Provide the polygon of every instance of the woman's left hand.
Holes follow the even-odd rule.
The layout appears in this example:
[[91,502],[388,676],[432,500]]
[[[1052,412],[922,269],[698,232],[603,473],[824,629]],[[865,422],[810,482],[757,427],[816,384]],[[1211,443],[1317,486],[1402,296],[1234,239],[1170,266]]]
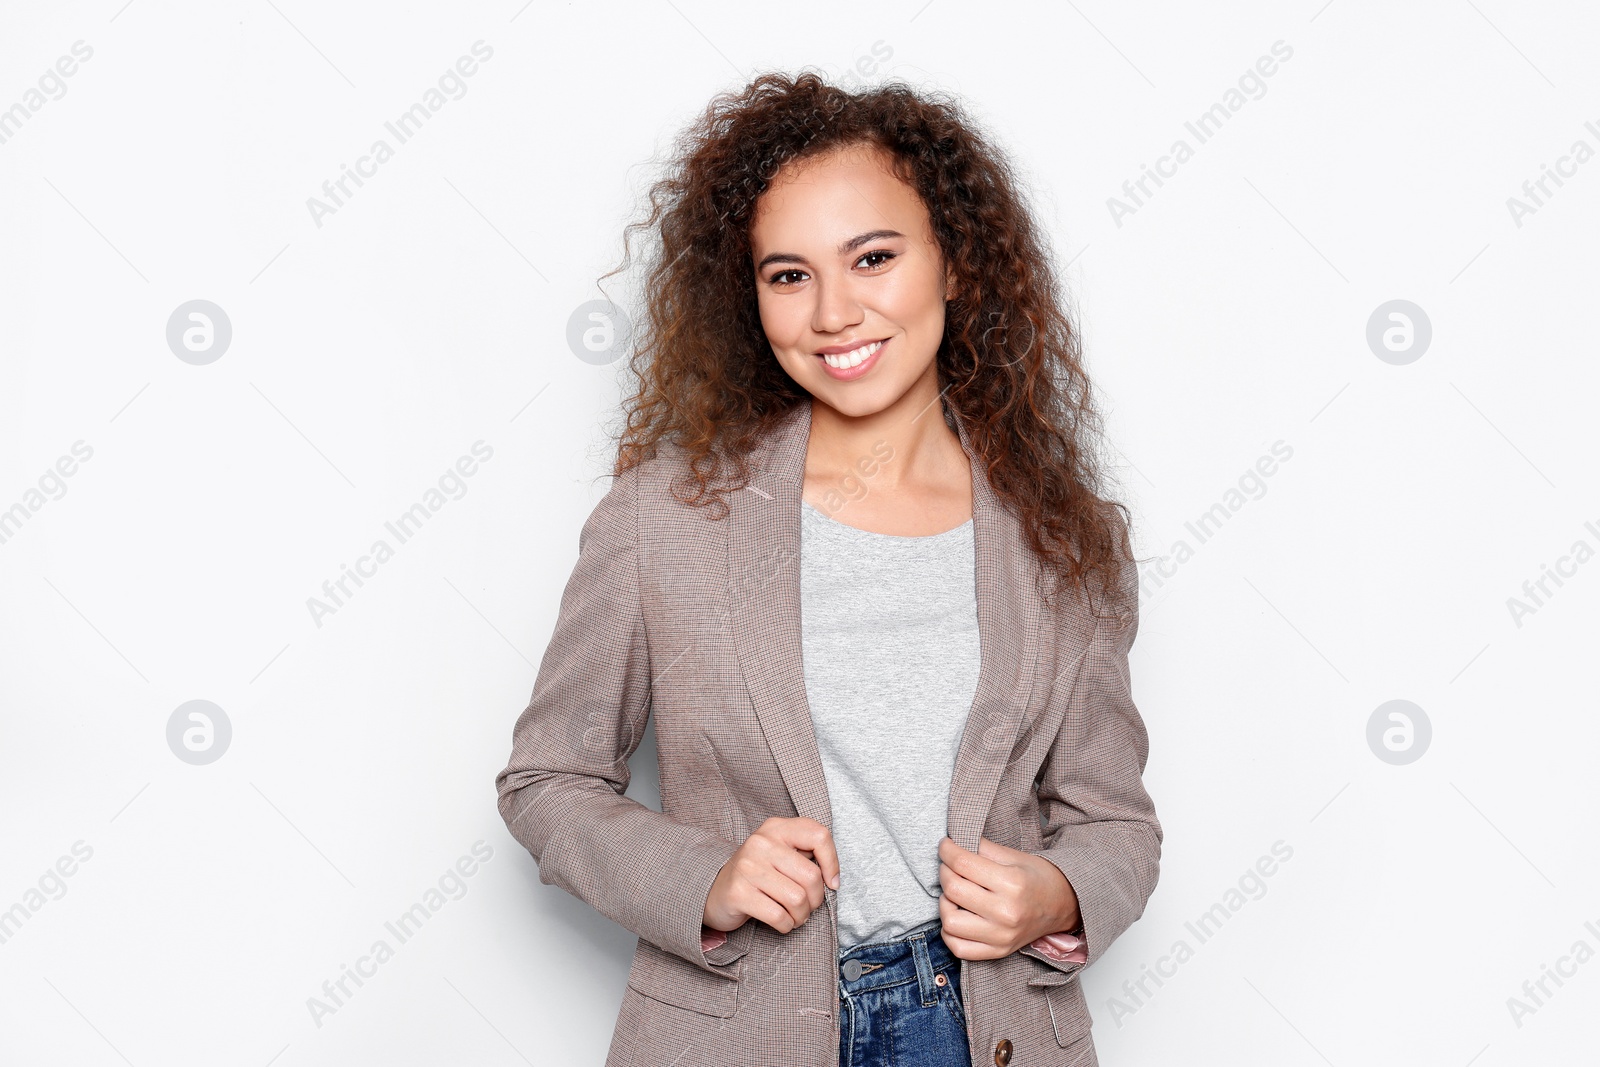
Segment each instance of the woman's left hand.
[[941,895],[939,907],[943,939],[958,959],[990,959],[1003,957],[1047,934],[1076,929],[1080,920],[1078,897],[1063,873],[1047,859],[980,837],[978,852],[967,851],[946,836],[939,843]]

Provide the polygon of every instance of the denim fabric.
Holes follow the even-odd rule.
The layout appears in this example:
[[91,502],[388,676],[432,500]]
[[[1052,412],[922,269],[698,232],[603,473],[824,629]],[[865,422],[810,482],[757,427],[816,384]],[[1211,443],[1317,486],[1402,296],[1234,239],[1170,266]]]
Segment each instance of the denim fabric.
[[[969,1067],[970,1057],[965,1016],[960,996],[960,961],[942,941],[938,919],[930,921],[888,941],[857,944],[840,953],[840,1067]],[[853,960],[863,967],[858,977],[851,978]]]

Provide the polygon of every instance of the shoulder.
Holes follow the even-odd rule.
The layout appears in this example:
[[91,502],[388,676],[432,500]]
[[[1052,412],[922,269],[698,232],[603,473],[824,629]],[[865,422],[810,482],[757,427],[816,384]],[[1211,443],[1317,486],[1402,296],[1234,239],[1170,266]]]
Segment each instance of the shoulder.
[[654,454],[639,460],[613,477],[612,490],[628,507],[639,536],[664,551],[676,546],[684,550],[705,550],[706,538],[713,535],[728,509],[730,495],[724,487],[719,504],[716,484],[704,484],[704,463],[697,467],[689,452],[676,444],[662,442],[657,444]]
[[626,491],[641,501],[656,501],[671,497],[671,486],[690,472],[691,467],[687,451],[668,440],[656,443],[654,455],[638,460],[613,477],[613,486],[623,485]]
[[1079,648],[1101,643],[1124,649],[1131,646],[1139,628],[1139,575],[1137,562],[1130,558],[1121,558],[1114,566],[1112,573],[1100,572],[1090,576],[1084,586],[1060,579],[1053,600],[1045,610],[1052,617],[1057,640]]

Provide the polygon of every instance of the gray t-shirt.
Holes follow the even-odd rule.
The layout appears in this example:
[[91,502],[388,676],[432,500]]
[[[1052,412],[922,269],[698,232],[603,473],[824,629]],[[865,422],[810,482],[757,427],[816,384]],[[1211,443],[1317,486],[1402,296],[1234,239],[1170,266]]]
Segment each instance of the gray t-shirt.
[[807,698],[826,778],[840,863],[840,885],[836,896],[840,949],[863,942],[887,940],[937,921],[940,892],[938,843],[946,834],[950,784],[957,750],[976,691],[980,662],[973,521],[932,536],[896,536],[861,530],[829,517],[802,500],[801,576],[803,661]]

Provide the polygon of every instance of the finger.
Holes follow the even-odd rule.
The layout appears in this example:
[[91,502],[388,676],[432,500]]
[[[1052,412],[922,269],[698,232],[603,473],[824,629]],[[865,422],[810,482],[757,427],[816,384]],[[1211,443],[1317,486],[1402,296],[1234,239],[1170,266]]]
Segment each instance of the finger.
[[741,848],[730,900],[733,907],[785,933],[804,922],[823,899],[820,870],[808,857],[786,843],[790,836],[778,824],[786,820],[773,819],[764,824]]
[[839,871],[839,860],[831,831],[821,823],[806,817],[781,820],[784,825],[779,829],[778,838],[791,848],[809,854],[830,888],[838,889]]
[[962,909],[946,895],[942,894],[939,899],[939,905],[941,926],[958,936],[969,937],[973,932],[969,924],[978,918],[974,915]]
[[752,880],[760,891],[777,902],[785,911],[792,926],[800,926],[821,901],[820,874],[815,866],[809,859],[790,848],[780,848],[767,858]]
[[1014,849],[984,837],[980,837],[977,855],[1001,863],[1013,863],[1020,854],[1022,854],[1020,850]]
[[808,817],[796,817],[773,820],[777,825],[776,834],[783,842],[793,848],[808,851],[814,850],[820,841],[829,835],[829,829],[819,822]]
[[[940,858],[964,877],[986,888],[996,888],[998,880],[1006,866],[991,855],[985,855],[963,849],[947,836],[942,840],[939,851]],[[991,848],[1003,848],[994,843],[990,842]],[[985,839],[980,838],[980,851]]]
[[966,939],[941,930],[941,936],[954,954],[963,959],[994,959],[1003,955],[997,947],[982,941]]
[[997,904],[1001,899],[999,895],[966,877],[946,864],[942,864],[939,871],[942,895],[949,898],[952,904],[986,919],[990,918]]
[[824,828],[823,836],[812,852],[823,877],[830,888],[837,890],[839,886],[840,865],[833,835]]
[[961,873],[965,874],[972,868],[972,864],[979,858],[977,853],[967,850],[955,843],[953,839],[947,836],[941,839],[938,852],[940,859]]
[[993,947],[976,936],[982,929],[981,921],[969,913],[958,911],[953,905],[941,900],[941,937],[954,954],[963,959],[989,958],[993,952]]
[[772,858],[772,868],[802,888],[806,897],[808,911],[821,906],[825,899],[823,879],[824,872],[818,863],[807,853],[790,848],[778,850]]
[[809,897],[805,889],[782,872],[769,868],[745,882],[746,892],[742,898],[741,908],[780,932],[787,933],[804,923],[810,914]]

